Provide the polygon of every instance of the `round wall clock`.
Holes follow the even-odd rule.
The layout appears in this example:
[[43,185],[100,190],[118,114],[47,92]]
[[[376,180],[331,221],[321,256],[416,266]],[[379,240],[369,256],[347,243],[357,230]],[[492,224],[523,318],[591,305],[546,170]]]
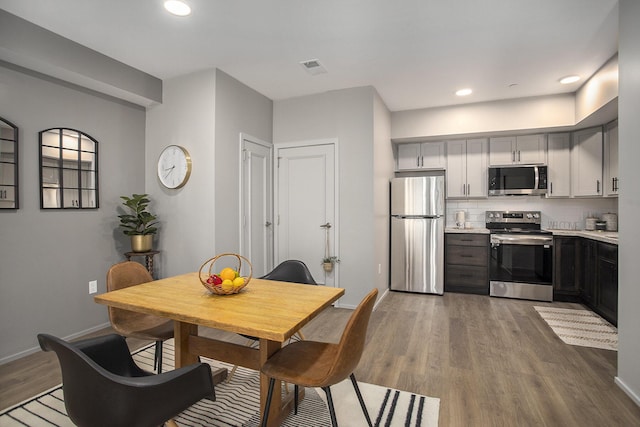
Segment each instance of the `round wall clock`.
[[168,145],[161,153],[158,160],[158,166],[157,173],[161,184],[167,188],[176,189],[183,187],[190,177],[192,164],[190,156],[187,150],[183,147],[176,145]]

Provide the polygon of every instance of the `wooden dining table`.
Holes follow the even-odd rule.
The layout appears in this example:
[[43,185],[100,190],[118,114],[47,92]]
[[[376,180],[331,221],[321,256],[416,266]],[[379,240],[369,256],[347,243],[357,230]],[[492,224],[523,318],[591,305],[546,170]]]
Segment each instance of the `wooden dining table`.
[[[227,295],[214,295],[202,286],[198,273],[188,273],[101,294],[94,298],[97,303],[117,308],[150,314],[175,320],[175,368],[199,362],[198,357],[203,356],[260,371],[265,362],[296,332],[327,307],[344,295],[344,288],[325,287],[252,278],[248,285],[237,294]],[[259,338],[259,347],[255,348],[198,335],[198,326],[218,329]],[[293,393],[288,393],[284,396],[274,392],[269,417],[269,426],[280,425],[293,405]],[[269,379],[260,373],[260,407],[261,417],[266,400]]]

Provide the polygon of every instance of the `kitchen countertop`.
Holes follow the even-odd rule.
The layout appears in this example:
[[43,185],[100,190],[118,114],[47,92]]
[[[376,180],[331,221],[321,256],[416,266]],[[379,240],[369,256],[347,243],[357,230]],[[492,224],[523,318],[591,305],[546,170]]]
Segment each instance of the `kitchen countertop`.
[[552,232],[554,236],[564,236],[583,237],[607,243],[618,245],[618,232],[604,231],[571,230],[546,229],[546,231]]
[[446,227],[445,229],[445,233],[468,233],[485,234],[489,234],[489,230],[486,228],[466,228],[462,229],[455,227]]
[[[604,231],[571,230],[559,229],[545,229],[546,231],[550,231],[555,236],[566,236],[590,238],[594,240],[617,245],[618,243],[618,232]],[[488,234],[490,233],[489,229],[480,227],[460,229],[456,227],[445,227],[445,233],[465,233]]]

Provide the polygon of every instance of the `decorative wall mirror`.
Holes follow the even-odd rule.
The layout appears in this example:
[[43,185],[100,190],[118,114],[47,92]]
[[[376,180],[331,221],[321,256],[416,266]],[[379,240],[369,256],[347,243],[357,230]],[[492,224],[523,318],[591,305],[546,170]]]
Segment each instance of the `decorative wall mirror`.
[[90,136],[78,130],[63,128],[53,128],[39,132],[40,154],[40,167],[41,209],[95,209],[99,207],[98,186],[98,142]]
[[18,171],[18,128],[10,122],[0,117],[0,209],[19,209]]

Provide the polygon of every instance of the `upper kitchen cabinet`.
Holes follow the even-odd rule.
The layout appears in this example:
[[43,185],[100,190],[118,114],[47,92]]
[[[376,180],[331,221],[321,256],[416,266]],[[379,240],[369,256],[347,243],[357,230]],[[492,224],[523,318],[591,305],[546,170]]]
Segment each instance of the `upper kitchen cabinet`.
[[461,140],[457,140],[447,141],[446,186],[446,190],[447,198],[487,198],[488,143],[486,137],[481,139]]
[[571,137],[570,133],[560,133],[556,134],[550,134],[548,138],[548,188],[547,197],[569,197],[571,194],[571,170],[570,166],[571,162]]
[[546,164],[546,135],[542,134],[531,135],[504,137],[495,137],[490,139],[489,146],[489,162],[490,166],[498,166],[524,164]]
[[571,181],[572,195],[577,197],[590,196],[601,196],[603,193],[602,178],[603,154],[603,133],[601,127],[582,130],[573,133],[573,142],[571,152]]
[[446,165],[445,150],[445,142],[426,142],[420,143],[397,144],[397,170],[422,170],[433,169],[440,170],[444,169]]
[[617,196],[619,189],[619,175],[618,142],[618,125],[617,120],[605,126],[604,143],[604,169],[603,173],[604,177],[604,196]]

